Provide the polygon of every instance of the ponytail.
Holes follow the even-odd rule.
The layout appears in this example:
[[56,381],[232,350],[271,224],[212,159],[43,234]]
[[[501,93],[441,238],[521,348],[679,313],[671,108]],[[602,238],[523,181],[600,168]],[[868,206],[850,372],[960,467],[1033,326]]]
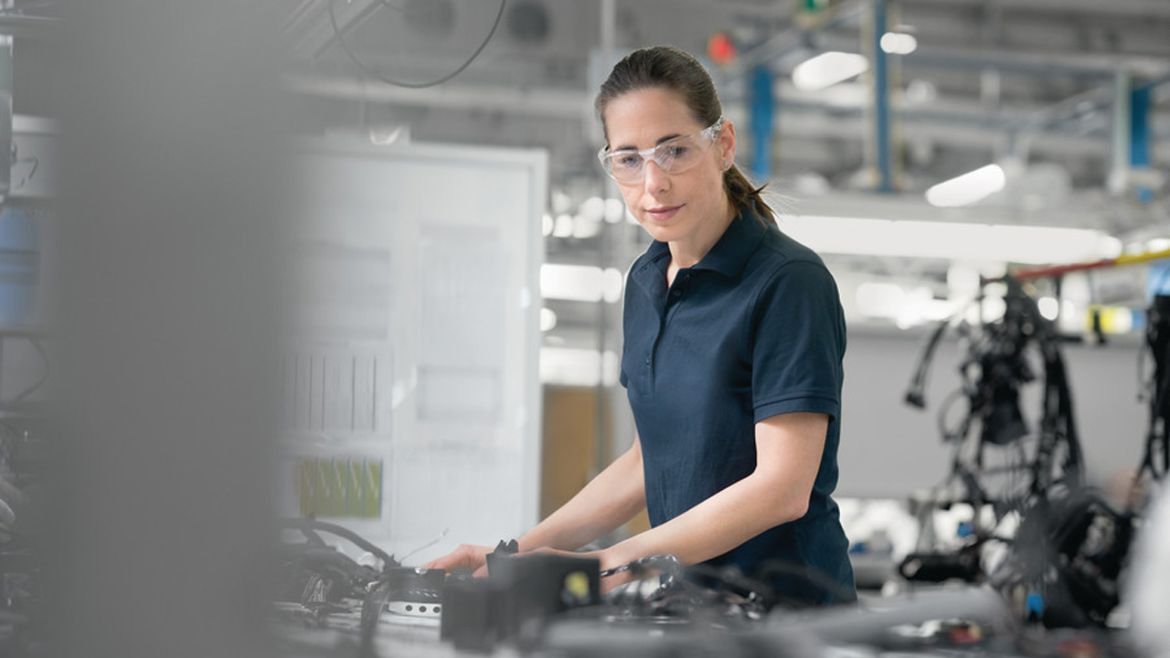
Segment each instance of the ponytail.
[[734,163],[730,168],[725,171],[723,177],[725,190],[732,205],[739,214],[745,211],[751,211],[758,221],[765,226],[770,226],[776,223],[775,212],[762,196],[762,192],[767,184],[755,187]]

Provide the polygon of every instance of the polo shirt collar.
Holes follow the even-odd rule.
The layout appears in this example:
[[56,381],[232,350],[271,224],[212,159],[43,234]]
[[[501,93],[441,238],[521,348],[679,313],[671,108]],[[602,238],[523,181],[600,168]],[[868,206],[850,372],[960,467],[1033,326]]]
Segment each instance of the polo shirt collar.
[[[703,269],[712,270],[730,278],[735,278],[742,272],[749,259],[759,246],[768,229],[750,212],[742,212],[734,218],[721,237],[703,259],[692,268],[696,270]],[[645,254],[642,265],[632,275],[638,282],[650,291],[664,286],[656,285],[664,274],[670,257],[668,243],[652,241]]]
[[736,278],[742,272],[751,256],[758,249],[767,229],[751,212],[741,212],[731,223],[713,247],[693,269],[707,269],[716,271],[730,278]]

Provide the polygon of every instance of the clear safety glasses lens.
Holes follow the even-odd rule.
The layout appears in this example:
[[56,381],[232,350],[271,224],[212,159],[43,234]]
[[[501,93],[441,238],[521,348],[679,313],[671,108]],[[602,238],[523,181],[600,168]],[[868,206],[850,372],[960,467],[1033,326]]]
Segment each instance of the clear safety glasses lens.
[[669,174],[682,173],[699,163],[703,148],[717,136],[722,123],[721,119],[698,133],[673,138],[650,149],[640,151],[629,149],[609,152],[604,149],[598,154],[602,164],[608,174],[620,183],[631,183],[640,181],[644,176],[646,160],[653,160],[660,169]]

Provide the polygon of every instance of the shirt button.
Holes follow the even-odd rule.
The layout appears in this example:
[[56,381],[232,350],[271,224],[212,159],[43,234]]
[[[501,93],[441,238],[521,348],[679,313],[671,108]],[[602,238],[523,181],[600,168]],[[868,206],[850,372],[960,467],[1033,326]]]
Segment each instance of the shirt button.
[[676,289],[672,291],[671,296],[675,298],[677,298],[681,296],[681,290],[677,289]]
[[645,359],[645,365],[649,366],[651,363],[651,357],[649,356],[648,355]]

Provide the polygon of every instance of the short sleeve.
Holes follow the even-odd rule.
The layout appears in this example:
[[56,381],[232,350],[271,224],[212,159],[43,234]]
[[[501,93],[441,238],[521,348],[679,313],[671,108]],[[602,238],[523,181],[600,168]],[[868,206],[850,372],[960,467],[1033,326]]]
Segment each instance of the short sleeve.
[[828,270],[820,263],[809,261],[794,261],[781,266],[761,290],[754,306],[751,331],[752,391],[755,423],[779,414],[799,412],[825,413],[834,419],[839,417],[845,343],[845,325],[836,284]]

